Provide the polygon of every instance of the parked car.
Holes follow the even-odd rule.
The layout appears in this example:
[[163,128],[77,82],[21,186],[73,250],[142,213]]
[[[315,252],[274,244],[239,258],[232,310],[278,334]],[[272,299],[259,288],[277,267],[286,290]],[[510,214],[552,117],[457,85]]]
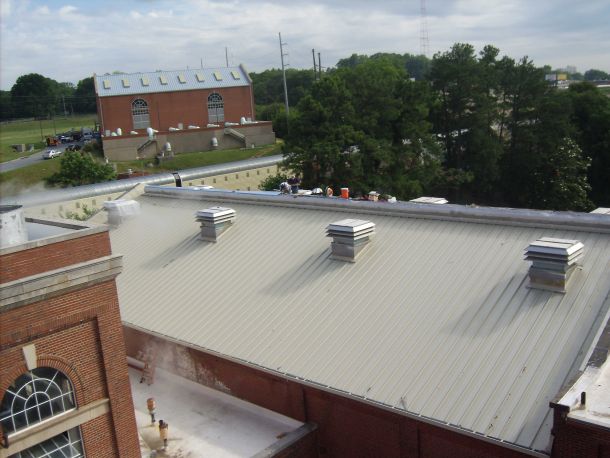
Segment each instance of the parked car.
[[42,158],[45,159],[51,159],[58,156],[62,154],[62,151],[56,150],[48,150],[44,152],[43,151]]

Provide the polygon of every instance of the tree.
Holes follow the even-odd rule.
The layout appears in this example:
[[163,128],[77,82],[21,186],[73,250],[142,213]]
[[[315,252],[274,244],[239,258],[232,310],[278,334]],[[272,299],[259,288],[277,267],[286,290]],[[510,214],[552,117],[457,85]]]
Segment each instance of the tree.
[[430,133],[427,121],[430,93],[426,84],[411,82],[405,69],[397,67],[391,60],[381,59],[373,60],[369,59],[353,67],[343,67],[327,75],[312,88],[311,94],[302,99],[295,117],[291,119],[289,133],[284,147],[286,168],[301,172],[304,186],[315,187],[348,185],[355,193],[365,193],[375,190],[405,198],[417,197],[428,188],[439,168],[438,147]]
[[595,69],[589,69],[591,70],[587,70],[584,74],[584,81],[588,81],[607,80],[610,79],[610,75],[607,73],[601,70]]
[[96,112],[96,98],[93,77],[88,77],[79,81],[74,92],[75,102],[74,107],[77,112],[82,113],[92,113]]
[[78,152],[65,152],[61,158],[60,166],[60,170],[47,179],[48,184],[57,185],[62,187],[77,186],[102,182],[112,180],[116,178],[116,173],[110,164],[103,164],[95,160],[90,154]]
[[571,121],[576,130],[575,138],[584,155],[591,158],[591,166],[588,171],[588,180],[591,186],[589,196],[597,206],[610,207],[610,99],[603,94],[598,88],[587,82],[571,85],[567,93],[571,99],[573,110],[571,114]]
[[11,96],[12,102],[16,115],[21,117],[44,116],[54,112],[55,104],[55,97],[53,91],[53,81],[39,74],[31,73],[33,74],[21,75],[11,89]]

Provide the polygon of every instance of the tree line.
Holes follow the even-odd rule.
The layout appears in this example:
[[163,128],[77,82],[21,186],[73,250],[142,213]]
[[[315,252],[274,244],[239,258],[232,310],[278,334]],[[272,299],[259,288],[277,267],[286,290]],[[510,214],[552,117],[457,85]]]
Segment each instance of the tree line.
[[75,85],[69,82],[59,82],[36,73],[30,73],[19,77],[10,91],[0,91],[0,120],[4,120],[24,118],[50,118],[54,116],[77,113],[96,113],[96,103],[93,77],[84,78]]
[[283,109],[276,112],[277,129],[284,137],[285,165],[302,174],[303,184],[308,187],[347,186],[358,195],[374,190],[406,200],[423,195],[445,196],[452,202],[561,210],[590,210],[596,206],[610,206],[610,99],[588,82],[572,84],[569,89],[559,90],[544,80],[549,68],[538,68],[526,57],[517,60],[501,55],[497,48],[489,45],[477,53],[471,45],[457,43],[448,51],[436,54],[432,60],[421,59],[421,73],[414,79],[405,62],[413,62],[412,56],[380,54],[368,57],[356,55],[341,61],[337,68],[325,72],[319,81],[313,80],[298,98],[287,122],[278,118]]

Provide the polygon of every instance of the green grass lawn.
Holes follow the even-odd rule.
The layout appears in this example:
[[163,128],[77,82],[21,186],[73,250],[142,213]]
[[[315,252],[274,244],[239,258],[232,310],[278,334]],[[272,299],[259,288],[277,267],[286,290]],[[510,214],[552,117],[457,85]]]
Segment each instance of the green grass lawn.
[[154,160],[150,159],[117,163],[117,170],[120,174],[130,168],[135,171],[143,171],[152,174],[162,172],[199,167],[248,159],[258,157],[268,156],[281,153],[281,148],[282,144],[279,140],[275,145],[271,145],[253,149],[238,149],[209,151],[190,153],[184,153],[177,155],[173,159],[165,161],[158,165],[154,165]]
[[23,192],[34,191],[40,191],[45,190],[44,179],[48,177],[59,170],[59,159],[53,159],[35,163],[29,166],[11,171],[0,173],[0,196],[6,197],[16,195]]
[[60,118],[55,118],[55,120],[29,121],[19,121],[0,125],[0,162],[3,162],[27,155],[32,153],[17,153],[11,147],[12,144],[33,144],[37,152],[46,147],[45,140],[47,136],[52,136],[56,133],[61,133],[73,129],[79,129],[82,127],[87,127],[94,128],[97,117],[95,113],[86,115],[77,115],[72,117]]

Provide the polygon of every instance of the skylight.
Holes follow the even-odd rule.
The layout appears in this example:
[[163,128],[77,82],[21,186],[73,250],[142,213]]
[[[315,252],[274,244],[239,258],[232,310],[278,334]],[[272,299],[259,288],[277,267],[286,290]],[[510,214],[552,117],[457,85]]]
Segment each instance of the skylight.
[[217,71],[213,73],[216,80],[218,81],[222,81],[222,74],[221,76],[220,72]]
[[199,72],[197,72],[196,75],[197,81],[200,82],[204,82],[205,80],[203,74]]
[[159,76],[160,83],[163,85],[167,85],[168,83],[167,78],[164,76]]
[[142,77],[141,80],[143,86],[149,86],[149,81],[148,77]]
[[178,74],[178,76],[177,76],[180,83],[182,84],[186,83],[186,80],[183,74]]
[[236,71],[231,71],[231,73],[232,75],[235,80],[239,80],[240,78],[240,76],[238,72]]
[[124,88],[126,88],[130,87],[130,83],[128,79],[122,79],[122,84]]
[[108,80],[103,80],[103,85],[104,89],[109,89],[111,88],[110,81]]

